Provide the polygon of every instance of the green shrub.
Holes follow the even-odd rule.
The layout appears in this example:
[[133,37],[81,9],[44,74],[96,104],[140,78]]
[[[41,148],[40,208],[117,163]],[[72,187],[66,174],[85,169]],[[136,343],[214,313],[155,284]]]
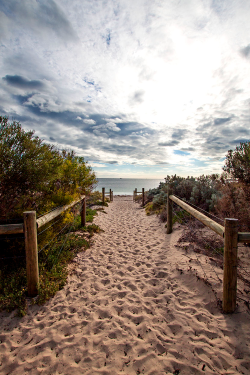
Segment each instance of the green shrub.
[[90,196],[88,196],[87,203],[90,207],[91,206],[96,204],[96,202],[101,201],[102,197],[102,194],[100,192],[96,191],[92,192],[91,192]]
[[[80,216],[77,216],[72,224],[70,224],[45,248],[39,253],[39,293],[38,297],[34,299],[34,303],[43,303],[51,297],[66,284],[67,276],[67,265],[75,256],[79,251],[86,250],[90,245],[88,240],[83,237],[85,232],[89,232],[90,236],[101,231],[99,227],[93,224],[86,227],[80,227]],[[27,282],[26,275],[25,260],[17,258],[6,264],[2,263],[0,274],[0,309],[5,309],[9,311],[17,308],[20,316],[25,315],[27,308],[26,298],[27,294]],[[80,231],[83,235],[76,235],[72,232],[75,230]]]
[[177,222],[181,224],[185,223],[187,220],[188,219],[189,219],[191,215],[187,212],[184,210],[178,210],[174,213],[173,218],[173,224],[175,224]]
[[34,135],[34,131],[27,132],[23,130],[20,123],[15,121],[9,123],[7,117],[0,117],[0,220],[7,220],[20,217],[22,219],[23,210],[36,210],[39,216],[57,206],[67,204],[84,194],[89,194],[96,181],[95,175],[85,161],[83,157],[76,156],[73,151],[69,152],[65,150],[61,151],[57,150],[55,146],[45,143],[38,137]]
[[[82,157],[78,157],[72,152],[58,150],[52,145],[47,144],[34,135],[33,131],[28,132],[24,131],[19,123],[15,121],[9,123],[7,118],[0,116],[0,224],[11,223],[22,223],[23,212],[27,210],[35,210],[38,217],[55,208],[69,203],[83,195],[89,195],[96,181],[95,175]],[[64,213],[38,230],[38,238],[40,281],[38,302],[44,301],[52,295],[63,286],[67,277],[67,264],[75,255],[77,251],[88,248],[89,244],[86,239],[67,235],[63,228],[69,223],[72,231],[81,230],[79,215],[71,226],[72,220],[80,207],[75,206]],[[18,308],[19,314],[24,315],[26,311],[26,302],[27,286],[25,263],[25,252],[23,235],[10,235],[5,238],[1,237],[1,257],[6,259],[0,260],[0,309],[12,310]],[[87,208],[86,220],[92,222],[95,211]],[[94,229],[90,232],[94,234]]]
[[179,176],[174,175],[172,176],[167,176],[165,179],[166,183],[161,183],[157,189],[153,189],[149,191],[147,202],[153,202],[153,210],[157,213],[161,213],[162,216],[164,216],[164,208],[167,202],[167,193],[169,187],[172,191],[172,193],[181,199],[187,202],[205,210],[210,211],[215,211],[217,203],[221,196],[221,180],[218,175],[201,176],[197,178],[191,177],[184,178]]
[[94,205],[104,206],[108,207],[108,204],[106,200],[104,203],[104,205],[102,201],[98,201],[94,203],[96,204]]
[[153,203],[152,202],[148,202],[145,206],[145,210],[147,215],[149,215],[153,213]]
[[97,210],[93,210],[89,208],[87,208],[86,211],[86,222],[93,222],[94,217],[97,213]]
[[227,156],[226,155],[225,165],[222,169],[226,172],[232,177],[236,179],[240,182],[244,184],[250,184],[250,142],[246,142],[244,143],[240,143],[240,146],[237,146],[235,150],[229,150]]
[[99,226],[95,224],[90,224],[92,225],[87,225],[89,226],[85,227],[85,231],[89,232],[89,236],[91,237],[95,234],[93,233],[99,233],[104,231],[99,227]]
[[153,201],[153,209],[155,210],[159,210],[162,206],[166,205],[167,201],[167,194],[163,191],[160,192],[160,193],[154,196]]

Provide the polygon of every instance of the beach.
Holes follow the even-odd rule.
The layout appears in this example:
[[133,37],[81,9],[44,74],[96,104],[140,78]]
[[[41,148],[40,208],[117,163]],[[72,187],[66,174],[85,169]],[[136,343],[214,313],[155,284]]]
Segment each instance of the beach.
[[[199,254],[199,260],[203,266],[199,268],[194,257],[183,249],[175,247],[184,229],[176,224],[172,234],[167,235],[165,226],[156,215],[147,216],[142,208],[132,200],[132,196],[115,196],[113,202],[95,217],[94,223],[100,226],[103,232],[95,235],[93,246],[89,249],[78,254],[69,267],[68,281],[65,287],[43,306],[30,305],[26,316],[22,318],[16,317],[14,313],[0,312],[0,374],[97,374],[110,375],[120,374],[129,375],[142,374],[155,375],[172,374],[176,375],[205,374],[230,375],[250,373],[250,317],[248,308],[242,303],[234,314],[223,314],[218,303],[222,289],[222,270],[213,263],[213,268],[204,255]],[[203,267],[209,278],[214,277],[213,287],[204,281]],[[215,267],[218,278],[212,276]]]

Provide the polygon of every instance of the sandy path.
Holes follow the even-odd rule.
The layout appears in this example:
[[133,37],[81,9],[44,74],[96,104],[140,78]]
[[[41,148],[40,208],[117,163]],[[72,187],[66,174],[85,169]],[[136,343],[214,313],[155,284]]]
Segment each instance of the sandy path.
[[23,318],[16,318],[13,314],[1,313],[0,318],[1,335],[0,336],[1,374],[147,374],[153,375],[164,374],[186,375],[195,374],[250,374],[249,338],[250,334],[249,315],[245,311],[229,316],[221,314],[217,308],[215,297],[210,287],[190,273],[177,271],[174,246],[180,234],[179,229],[167,236],[165,228],[154,215],[147,218],[144,211],[128,197],[116,197],[106,210],[107,214],[101,212],[95,220],[105,232],[95,236],[95,244],[91,249],[79,254],[75,259],[76,267],[65,288],[44,306],[31,306],[28,315]]

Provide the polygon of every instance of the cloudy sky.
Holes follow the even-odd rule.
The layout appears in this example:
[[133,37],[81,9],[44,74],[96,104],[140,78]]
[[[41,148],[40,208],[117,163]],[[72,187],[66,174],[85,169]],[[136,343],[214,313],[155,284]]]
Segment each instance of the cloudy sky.
[[37,0],[0,0],[0,114],[19,121],[26,130],[33,129],[39,137],[62,148],[72,149],[87,160],[99,177],[164,178],[167,174],[190,175],[197,176],[221,171],[227,150],[233,149],[242,142],[250,139],[250,1],[243,0]]

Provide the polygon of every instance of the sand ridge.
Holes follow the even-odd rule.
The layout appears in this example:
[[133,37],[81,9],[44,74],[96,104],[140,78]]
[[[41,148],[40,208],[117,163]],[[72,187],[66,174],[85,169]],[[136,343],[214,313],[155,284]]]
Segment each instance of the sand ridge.
[[114,197],[114,202],[95,218],[95,222],[105,231],[95,236],[94,244],[89,250],[78,254],[74,261],[75,266],[66,286],[44,306],[30,306],[27,316],[19,318],[5,312],[0,313],[0,374],[7,374],[138,374],[160,375],[165,374],[185,375],[196,374],[250,374],[250,355],[249,351],[250,335],[249,315],[246,309],[232,315],[223,315],[218,308],[215,296],[211,288],[184,267],[184,262],[175,246],[182,230],[176,228],[171,235],[166,235],[166,229],[156,216],[146,216],[145,211],[132,201],[132,197]]

